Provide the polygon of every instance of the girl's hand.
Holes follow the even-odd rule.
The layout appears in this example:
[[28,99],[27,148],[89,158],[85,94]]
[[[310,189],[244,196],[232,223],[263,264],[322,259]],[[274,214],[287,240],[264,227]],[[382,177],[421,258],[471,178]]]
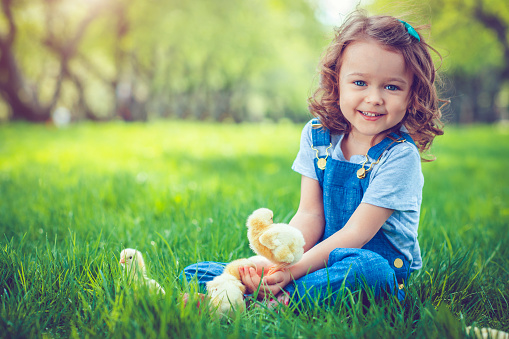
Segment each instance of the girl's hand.
[[291,281],[290,271],[288,270],[277,271],[269,276],[262,279],[257,273],[254,268],[246,267],[240,267],[239,272],[242,282],[246,288],[246,294],[254,294],[259,288],[258,299],[261,300],[267,297],[275,296],[280,293],[285,286]]
[[252,257],[248,258],[251,262],[255,264],[256,268],[256,271],[259,276],[262,276],[263,271],[267,272],[269,269],[273,264],[267,259],[266,258],[259,255],[257,255]]

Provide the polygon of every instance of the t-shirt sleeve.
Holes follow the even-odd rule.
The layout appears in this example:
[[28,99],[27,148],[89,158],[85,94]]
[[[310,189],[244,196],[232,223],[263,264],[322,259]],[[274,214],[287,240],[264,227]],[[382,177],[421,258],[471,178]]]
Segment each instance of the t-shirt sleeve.
[[301,136],[300,147],[299,151],[295,160],[292,166],[293,170],[307,177],[317,180],[317,178],[314,166],[314,159],[316,156],[316,152],[312,148],[312,139],[311,122],[304,126]]
[[370,183],[363,197],[362,202],[385,208],[402,211],[419,211],[422,199],[422,190],[424,181],[421,169],[420,155],[414,145],[402,144],[401,147],[395,147],[390,150],[388,156],[374,169],[370,179]]

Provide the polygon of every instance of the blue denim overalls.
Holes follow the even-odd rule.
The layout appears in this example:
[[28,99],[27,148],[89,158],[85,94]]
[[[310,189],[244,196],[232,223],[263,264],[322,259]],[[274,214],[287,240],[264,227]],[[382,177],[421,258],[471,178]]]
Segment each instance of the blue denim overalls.
[[[410,273],[410,262],[388,241],[381,228],[376,234],[362,249],[354,248],[337,248],[330,253],[328,260],[328,267],[311,273],[287,285],[285,289],[292,297],[294,302],[304,300],[333,303],[343,290],[343,285],[352,291],[361,289],[370,288],[375,292],[375,296],[379,296],[382,291],[397,295],[401,301],[404,297],[403,287]],[[369,184],[370,164],[358,164],[332,159],[328,154],[318,156],[315,160],[315,170],[323,191],[323,197],[326,225],[322,240],[327,238],[339,230],[344,226],[360,203],[364,193]],[[196,276],[201,290],[205,292],[205,283],[223,272],[225,263],[207,262],[202,262],[184,268],[185,277],[189,281]],[[370,148],[368,154],[371,159],[379,159],[383,153],[401,142],[414,142],[409,135],[401,132],[401,136],[392,133],[378,144]],[[322,127],[317,119],[313,119],[313,147],[329,146],[331,141],[329,131]],[[364,178],[360,179],[357,175],[359,170],[364,173]],[[318,167],[324,162],[327,164],[323,170]]]
[[[381,228],[375,235],[362,249],[352,248],[337,248],[330,253],[328,261],[328,267],[309,274],[288,285],[285,289],[292,295],[297,291],[298,299],[309,298],[325,301],[330,298],[333,302],[341,290],[343,282],[349,290],[356,290],[368,287],[373,289],[377,297],[381,291],[396,292],[400,300],[404,299],[404,285],[410,274],[410,262],[388,241]],[[322,240],[327,238],[342,228],[347,222],[360,203],[369,183],[371,164],[357,164],[333,159],[327,154],[315,157],[315,169],[323,194],[324,209],[326,224]],[[371,159],[379,159],[384,152],[389,150],[400,142],[414,142],[408,134],[401,132],[401,136],[392,133],[382,141],[369,149],[368,154]],[[313,119],[312,124],[313,147],[327,147],[331,144],[330,132],[322,127],[317,119]],[[325,169],[320,169],[319,162],[326,162]],[[358,171],[365,175],[362,179],[358,175]]]

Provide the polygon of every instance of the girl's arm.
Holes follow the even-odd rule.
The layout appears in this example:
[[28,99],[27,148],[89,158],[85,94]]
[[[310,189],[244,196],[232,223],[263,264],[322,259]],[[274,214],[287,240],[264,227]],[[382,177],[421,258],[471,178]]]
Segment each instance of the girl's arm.
[[325,228],[325,220],[323,202],[323,195],[322,190],[317,180],[302,176],[301,183],[301,195],[298,210],[292,219],[289,224],[301,231],[304,237],[305,241],[304,251],[306,252],[313,247],[322,236]]
[[[324,268],[327,264],[329,255],[335,248],[361,248],[374,237],[376,233],[390,216],[394,210],[379,207],[365,203],[361,203],[355,211],[345,226],[328,238],[315,246],[303,255],[302,259],[296,264],[289,268],[287,275],[297,279],[309,273]],[[270,285],[270,276],[264,280]]]
[[[265,289],[260,289],[261,298],[268,293],[276,294],[293,279],[297,279],[307,274],[326,267],[330,252],[336,248],[361,248],[372,238],[390,216],[393,210],[362,203],[358,207],[344,227],[324,241],[314,246],[323,234],[325,223],[323,208],[323,196],[318,181],[302,176],[301,199],[298,210],[290,224],[302,231],[306,242],[305,248],[306,252],[300,261],[285,271],[277,272],[263,279]],[[254,270],[246,269],[240,271],[245,287],[257,289],[260,279]]]
[[[301,184],[301,194],[299,208],[289,224],[294,227],[300,230],[304,236],[305,242],[304,250],[307,251],[315,245],[318,240],[322,237],[325,225],[325,219],[323,205],[323,197],[322,190],[317,180],[312,179],[302,175]],[[239,272],[243,283],[246,287],[248,294],[255,292],[257,290],[260,283],[263,270],[267,271],[268,267],[272,265],[267,259],[265,263],[261,261],[257,262],[257,271],[248,267],[240,267]],[[277,291],[272,292],[278,293],[281,289],[274,283],[278,283],[282,280],[278,279],[272,283]],[[266,292],[261,288],[258,296],[261,300]],[[272,277],[279,276],[280,271],[270,276]],[[272,293],[267,290],[267,294]]]

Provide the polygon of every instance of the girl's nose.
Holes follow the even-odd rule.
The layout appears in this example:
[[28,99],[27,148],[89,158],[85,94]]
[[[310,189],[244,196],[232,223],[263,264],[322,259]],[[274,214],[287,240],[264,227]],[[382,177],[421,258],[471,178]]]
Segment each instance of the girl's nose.
[[380,90],[375,88],[373,88],[369,90],[365,98],[365,102],[368,103],[375,105],[379,105],[383,104],[383,99],[382,94]]

